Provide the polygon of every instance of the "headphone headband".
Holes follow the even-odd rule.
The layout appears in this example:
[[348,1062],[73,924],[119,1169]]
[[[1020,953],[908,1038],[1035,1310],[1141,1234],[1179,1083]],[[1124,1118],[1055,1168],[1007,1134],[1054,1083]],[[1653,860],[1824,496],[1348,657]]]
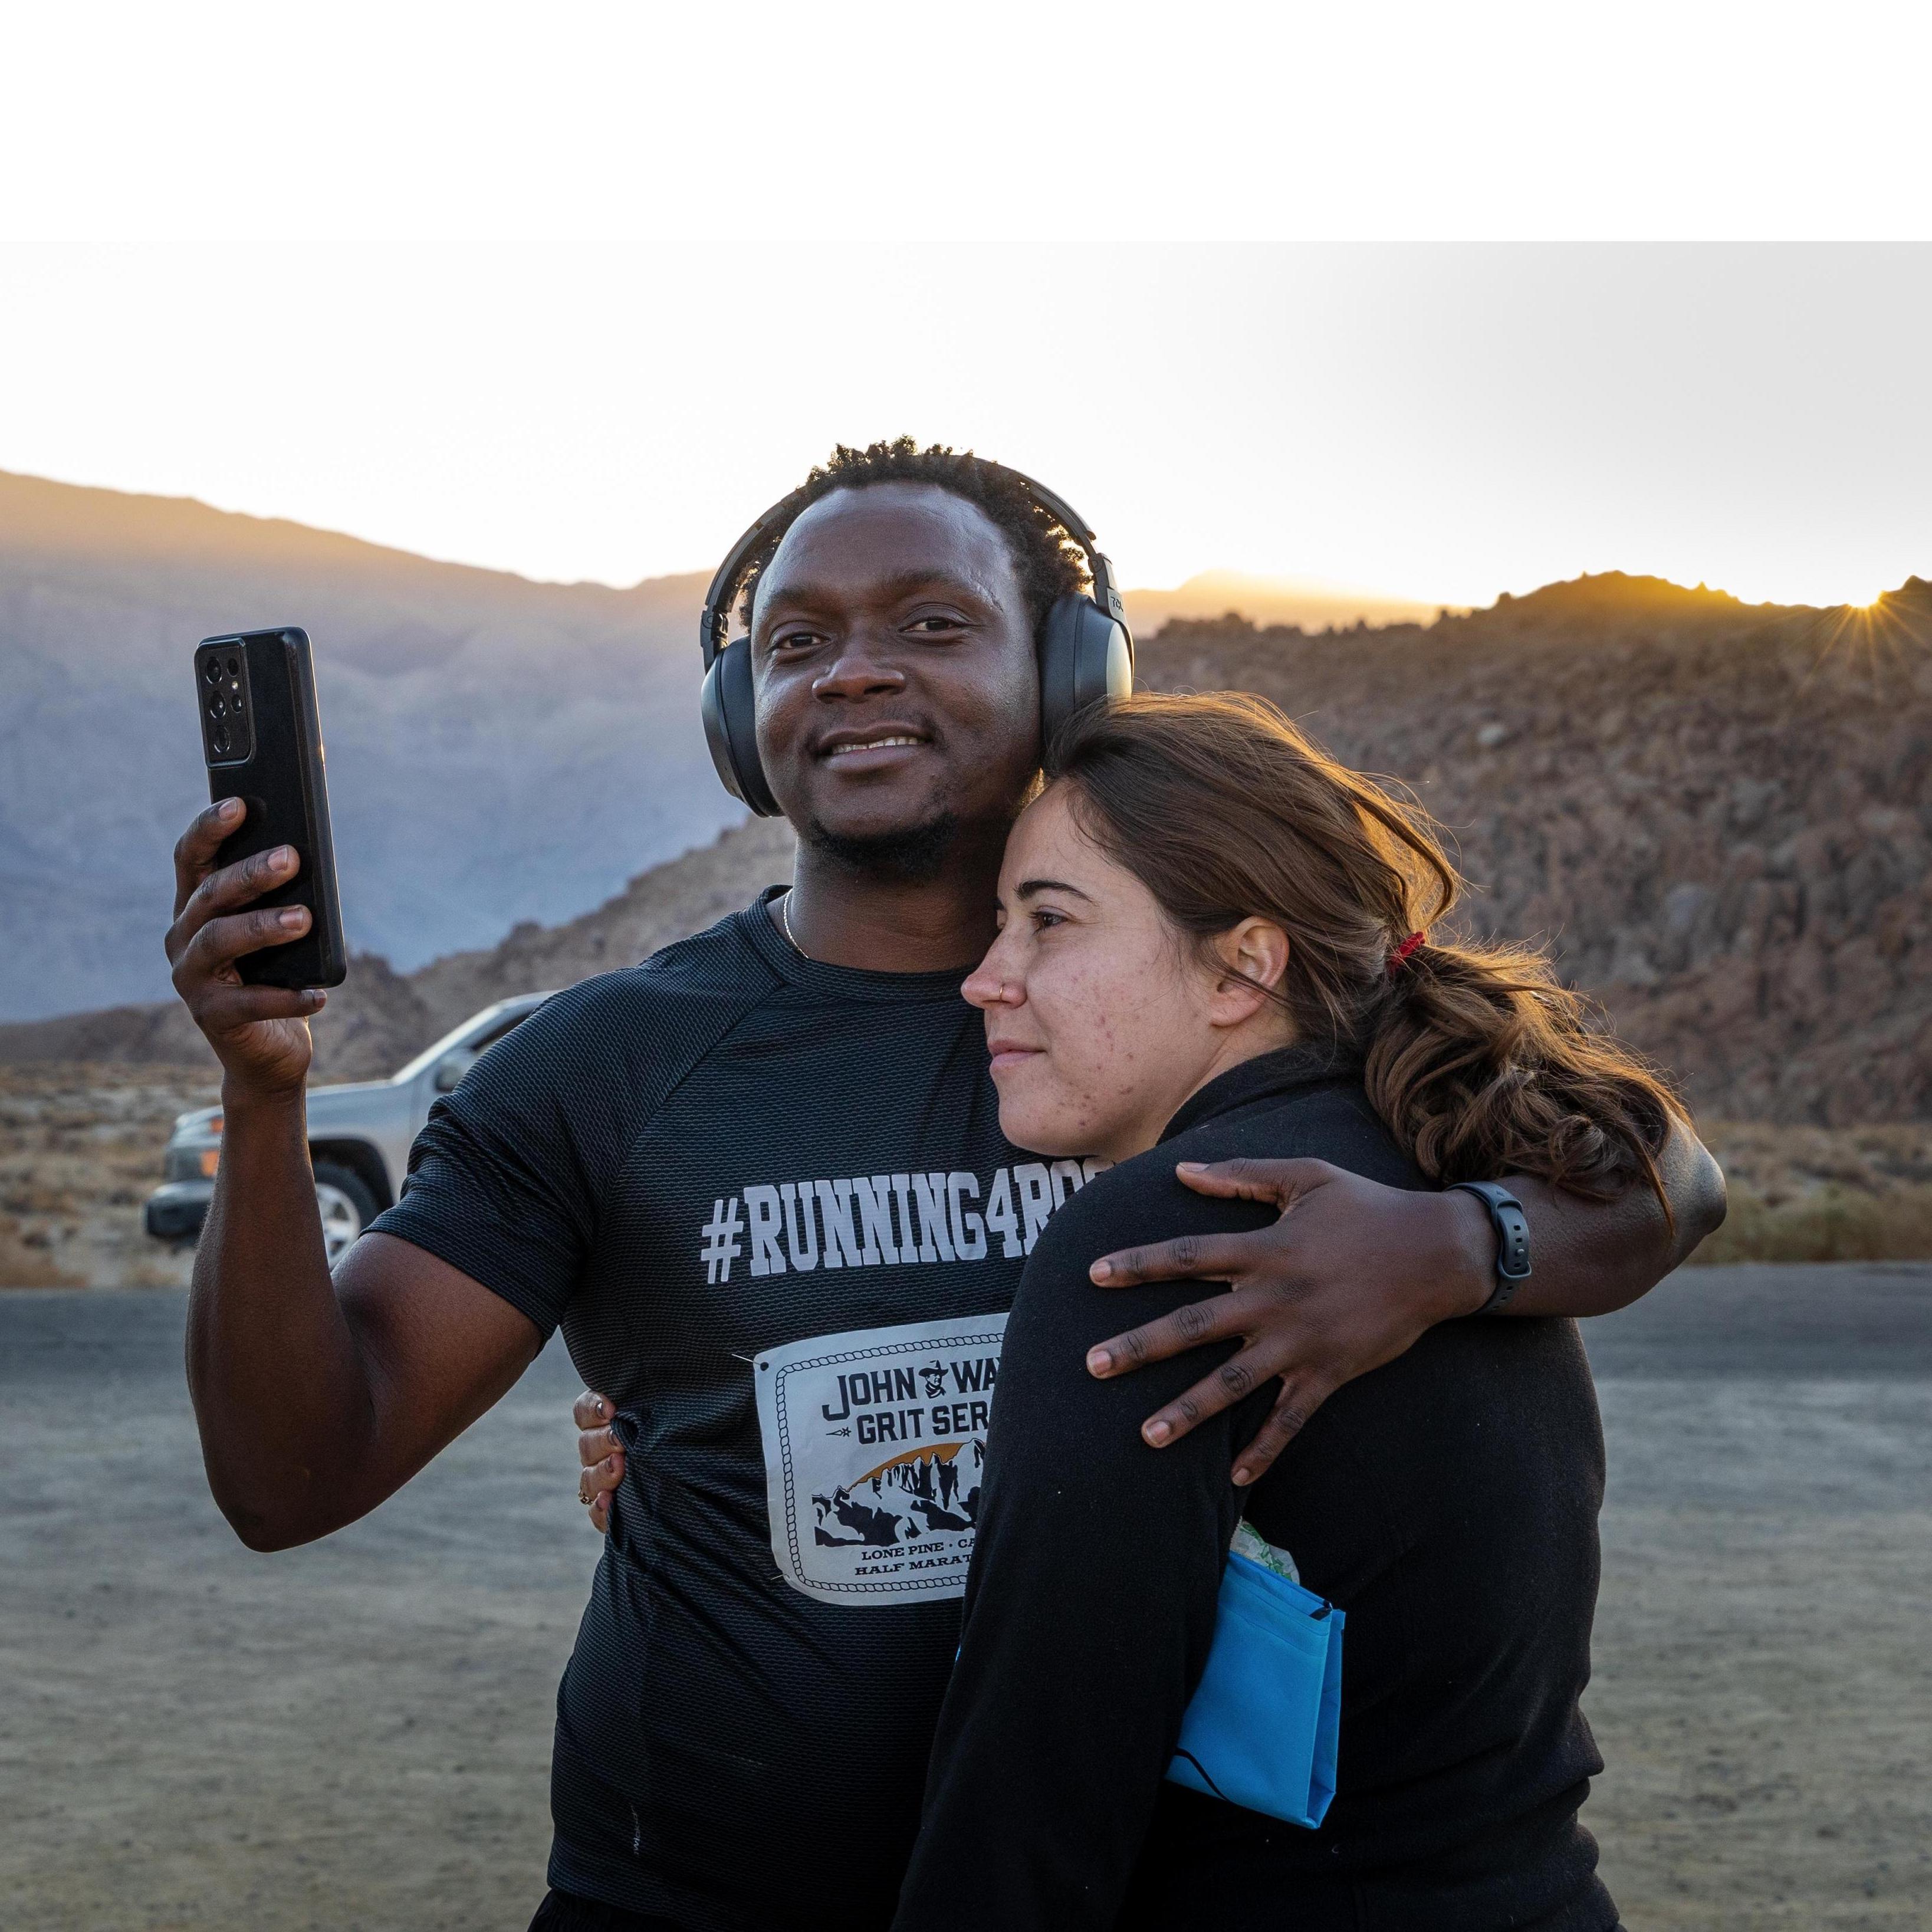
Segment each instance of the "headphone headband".
[[[768,509],[741,535],[716,572],[707,590],[700,617],[700,647],[704,668],[708,671],[728,642],[730,617],[729,600],[747,562],[773,524],[791,512],[804,487],[788,494]],[[1124,624],[1125,615],[1108,559],[1098,550],[1094,531],[1064,499],[1023,472],[986,458],[974,459],[1012,477],[1024,486],[1037,506],[1047,511],[1084,553],[1092,577],[1094,600],[1116,621]]]

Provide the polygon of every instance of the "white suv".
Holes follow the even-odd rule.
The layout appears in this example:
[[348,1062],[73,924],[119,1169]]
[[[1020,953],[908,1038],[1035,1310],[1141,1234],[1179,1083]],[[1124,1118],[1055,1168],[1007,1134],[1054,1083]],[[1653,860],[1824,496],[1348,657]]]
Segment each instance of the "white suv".
[[[332,1265],[380,1210],[397,1199],[410,1148],[436,1098],[453,1090],[482,1053],[511,1031],[551,995],[539,992],[502,1001],[483,1010],[413,1059],[388,1080],[314,1087],[307,1094],[307,1129],[319,1207]],[[219,1107],[188,1112],[177,1118],[165,1154],[165,1180],[145,1204],[144,1225],[150,1236],[176,1244],[196,1238],[206,1215],[220,1150],[223,1116]]]

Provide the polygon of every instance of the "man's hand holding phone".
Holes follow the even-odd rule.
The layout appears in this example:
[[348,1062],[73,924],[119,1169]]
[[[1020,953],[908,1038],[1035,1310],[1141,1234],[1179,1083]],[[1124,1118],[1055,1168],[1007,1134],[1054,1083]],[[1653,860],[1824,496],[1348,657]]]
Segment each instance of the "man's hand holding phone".
[[[176,911],[165,941],[175,988],[223,1064],[223,1143],[212,1198],[197,1244],[187,1326],[186,1367],[212,1490],[225,1516],[251,1549],[280,1550],[324,1535],[375,1508],[508,1390],[535,1357],[543,1339],[532,1321],[488,1289],[425,1250],[372,1231],[351,1246],[331,1274],[307,1138],[304,1085],[312,1054],[308,1022],[327,997],[310,976],[340,984],[344,965],[322,789],[319,736],[308,730],[311,770],[299,771],[293,706],[237,708],[230,691],[218,716],[227,741],[210,748],[251,754],[246,795],[218,797],[190,824],[176,848]],[[233,782],[211,760],[214,782]]]
[[268,1096],[302,1090],[312,1052],[308,1019],[324,1006],[327,994],[320,988],[293,989],[244,983],[236,962],[247,955],[298,939],[308,932],[313,916],[306,906],[254,907],[254,901],[286,884],[296,874],[299,862],[293,848],[285,844],[220,867],[216,862],[219,849],[244,824],[248,807],[232,797],[212,805],[196,816],[176,846],[175,915],[165,939],[174,987],[224,1066],[225,1096],[231,1084],[248,1096]]

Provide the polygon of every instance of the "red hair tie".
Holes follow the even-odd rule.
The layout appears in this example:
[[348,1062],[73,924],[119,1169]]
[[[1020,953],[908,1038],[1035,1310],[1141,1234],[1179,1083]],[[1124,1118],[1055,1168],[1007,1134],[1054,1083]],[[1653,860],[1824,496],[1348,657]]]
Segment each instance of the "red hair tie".
[[1391,976],[1403,967],[1412,955],[1425,942],[1426,934],[1420,931],[1410,933],[1389,956],[1386,970]]

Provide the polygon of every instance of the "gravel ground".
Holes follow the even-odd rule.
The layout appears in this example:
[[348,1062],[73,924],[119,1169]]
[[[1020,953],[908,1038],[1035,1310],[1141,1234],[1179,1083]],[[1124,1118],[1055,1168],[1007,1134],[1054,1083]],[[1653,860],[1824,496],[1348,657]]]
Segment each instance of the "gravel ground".
[[[180,1373],[181,1294],[158,1291],[0,1294],[0,1924],[9,1932],[520,1930],[542,1891],[550,1712],[596,1552],[572,1495],[571,1367],[553,1347],[507,1400],[375,1517],[314,1548],[261,1558],[238,1546],[207,1499]],[[1610,1767],[1587,1808],[1629,1928],[1932,1927],[1932,1683],[1925,1657],[1932,1541],[1932,1266],[1700,1269],[1589,1330],[1612,1454],[1591,1714]]]
[[[146,1238],[140,1205],[162,1178],[163,1152],[175,1114],[218,1099],[209,1066],[40,1061],[0,1066],[0,1287],[185,1288],[193,1252]],[[1699,1251],[1702,1263],[1932,1258],[1932,1122],[1829,1128],[1702,1120],[1699,1129],[1726,1170],[1731,1208],[1725,1226]],[[515,982],[484,976],[437,996],[458,1010],[530,983],[563,982],[577,969],[562,957]],[[716,886],[713,873],[698,866],[683,883],[700,898]],[[465,956],[434,969],[462,977],[482,956]],[[730,842],[677,863],[717,860]],[[640,926],[629,938],[642,945],[654,929]],[[680,916],[696,916],[696,902],[685,898]],[[9,1029],[0,1025],[0,1054]]]
[[206,1068],[140,1067],[68,1063],[0,1068],[0,1288],[35,1287],[185,1288],[193,1262],[191,1250],[166,1246],[144,1235],[141,1204],[162,1178],[163,1151],[177,1113],[214,1103],[219,1093]]

